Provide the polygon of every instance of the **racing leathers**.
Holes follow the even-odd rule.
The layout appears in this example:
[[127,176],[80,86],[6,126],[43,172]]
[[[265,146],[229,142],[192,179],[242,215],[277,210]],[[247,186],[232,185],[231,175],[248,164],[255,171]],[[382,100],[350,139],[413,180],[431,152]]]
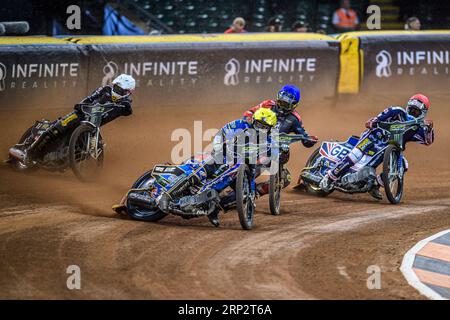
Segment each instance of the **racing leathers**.
[[[213,142],[213,152],[214,164],[207,167],[208,176],[216,176],[223,164],[227,165],[230,161],[235,162],[244,160],[251,165],[255,165],[262,160],[266,162],[272,153],[270,147],[271,141],[270,132],[253,129],[252,124],[242,119],[238,119],[228,123],[223,127],[219,131],[215,136]],[[265,144],[267,148],[262,148],[256,152],[246,153],[249,158],[244,159],[244,147],[242,146],[252,144],[259,145]]]
[[[253,107],[244,113],[244,119],[250,120],[255,111],[261,108],[268,108],[275,112],[277,116],[277,124],[275,128],[281,133],[289,134],[291,133],[304,135],[310,139],[306,140],[301,141],[305,147],[309,148],[315,145],[317,141],[317,137],[313,136],[309,136],[303,126],[302,118],[297,111],[285,111],[277,105],[275,100],[266,100]],[[269,185],[269,180],[264,182],[258,183],[257,187],[259,195],[263,195],[268,193]],[[288,162],[290,155],[289,149],[285,150],[281,150],[279,161],[282,165]],[[290,174],[287,168],[283,168],[282,174],[285,182],[284,187],[288,186],[291,179]]]
[[[345,174],[366,155],[373,155],[385,148],[388,143],[387,138],[383,131],[375,126],[375,122],[381,122],[408,121],[416,119],[408,114],[403,108],[395,106],[391,106],[375,117],[366,122],[366,126],[368,129],[363,132],[357,144],[348,155],[339,162],[337,164],[333,169],[329,171],[326,177],[331,184]],[[407,142],[415,142],[426,145],[431,145],[434,140],[434,130],[432,121],[425,120],[423,125],[419,127],[416,131],[410,131],[405,134],[403,138],[403,146],[405,146]]]
[[120,116],[128,116],[132,114],[131,99],[127,96],[119,100],[113,101],[112,94],[112,85],[107,85],[97,89],[75,106],[72,112],[52,123],[46,131],[26,150],[27,158],[35,156],[40,152],[50,143],[67,133],[73,130],[85,119],[85,115],[81,109],[82,105],[88,105],[112,103],[117,104],[117,108],[114,108],[103,116],[101,125],[108,123]]

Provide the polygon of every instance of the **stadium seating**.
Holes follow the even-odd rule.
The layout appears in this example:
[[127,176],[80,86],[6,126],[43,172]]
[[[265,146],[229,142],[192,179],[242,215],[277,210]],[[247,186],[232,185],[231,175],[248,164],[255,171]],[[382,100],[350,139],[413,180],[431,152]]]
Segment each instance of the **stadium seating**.
[[[283,31],[290,31],[292,24],[296,21],[308,22],[312,32],[321,29],[327,32],[333,32],[331,21],[332,14],[338,6],[338,1],[332,0],[299,0],[293,5],[291,1],[283,0],[262,0],[242,1],[238,0],[218,1],[194,0],[126,0],[132,1],[173,29],[178,33],[221,33],[229,27],[235,17],[242,16],[247,22],[246,30],[256,32],[260,32],[264,30],[270,18],[277,16],[283,21]],[[362,13],[361,9],[366,1],[359,1],[355,9]]]
[[[339,0],[250,0],[246,1],[236,0],[218,1],[200,0],[74,0],[72,1],[82,3],[91,20],[86,16],[83,29],[86,34],[98,34],[102,32],[103,11],[102,6],[107,3],[122,6],[129,11],[134,12],[132,19],[144,22],[138,25],[148,25],[154,30],[159,30],[164,33],[222,33],[230,26],[234,18],[240,16],[247,20],[246,30],[253,32],[263,32],[271,18],[278,16],[283,23],[282,31],[291,31],[292,24],[297,21],[308,23],[311,32],[321,30],[327,33],[335,32],[332,23],[332,16],[339,4]],[[450,28],[450,1],[408,0],[352,0],[352,6],[358,13],[363,22],[366,18],[365,10],[369,4],[378,4],[382,10],[382,29],[401,29],[407,17],[416,16],[421,20],[423,29]],[[72,2],[68,0],[62,0],[55,3],[51,1],[16,0],[5,3],[0,9],[0,21],[17,20],[29,20],[31,28],[30,34],[51,34],[54,20],[62,24],[61,17],[65,16],[65,3]]]

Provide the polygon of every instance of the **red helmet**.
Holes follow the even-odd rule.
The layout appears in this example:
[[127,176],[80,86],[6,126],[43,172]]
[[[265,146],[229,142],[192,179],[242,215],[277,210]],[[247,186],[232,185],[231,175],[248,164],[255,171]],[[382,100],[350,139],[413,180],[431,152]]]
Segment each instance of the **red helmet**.
[[430,101],[428,97],[422,94],[416,94],[409,98],[409,99],[407,103],[407,107],[406,109],[407,113],[415,118],[423,117],[426,116],[428,109],[429,111],[430,105]]

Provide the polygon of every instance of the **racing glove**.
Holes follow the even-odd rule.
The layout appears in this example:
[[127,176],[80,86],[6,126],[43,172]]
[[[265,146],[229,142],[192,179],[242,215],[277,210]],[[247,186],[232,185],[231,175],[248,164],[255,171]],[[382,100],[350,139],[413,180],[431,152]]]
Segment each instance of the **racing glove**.
[[373,129],[378,120],[376,119],[378,118],[373,118],[369,119],[365,124],[365,127],[368,129]]
[[433,121],[431,120],[426,120],[424,121],[425,131],[425,145],[431,145],[434,141],[434,134]]
[[288,153],[289,151],[289,145],[287,144],[281,144],[280,147],[280,151],[283,153]]
[[308,140],[303,141],[303,145],[308,148],[309,148],[315,145],[318,141],[318,137],[313,135],[312,136],[308,136]]
[[431,120],[426,119],[425,121],[424,119],[424,124],[427,128],[429,130],[433,129],[433,121]]

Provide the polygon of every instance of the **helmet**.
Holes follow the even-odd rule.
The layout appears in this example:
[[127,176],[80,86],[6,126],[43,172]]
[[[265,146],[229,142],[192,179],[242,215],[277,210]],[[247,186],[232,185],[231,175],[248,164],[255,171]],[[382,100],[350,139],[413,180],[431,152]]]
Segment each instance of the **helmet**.
[[277,124],[277,117],[275,113],[275,112],[270,109],[266,108],[260,108],[253,114],[252,121],[253,127],[258,130],[263,129],[261,130],[266,130],[268,131]]
[[129,95],[134,91],[136,83],[135,79],[131,76],[126,74],[121,74],[112,81],[112,100],[115,101],[123,98]]
[[299,102],[301,97],[300,93],[300,89],[293,85],[288,84],[288,85],[283,86],[277,95],[277,104],[282,110],[290,112],[294,110],[297,106]]
[[407,103],[407,106],[406,110],[409,115],[415,118],[424,117],[425,117],[430,106],[430,103],[429,98],[422,94],[416,94],[409,98],[409,99]]

